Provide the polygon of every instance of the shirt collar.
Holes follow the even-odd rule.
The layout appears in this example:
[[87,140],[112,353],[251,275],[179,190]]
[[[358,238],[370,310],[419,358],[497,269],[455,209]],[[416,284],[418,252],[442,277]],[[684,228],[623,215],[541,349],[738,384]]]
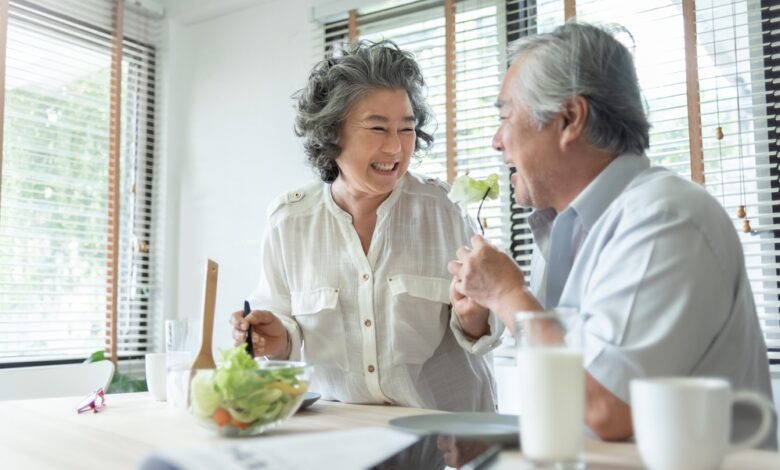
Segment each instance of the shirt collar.
[[[406,180],[411,176],[407,173],[397,181],[389,197],[383,201],[377,209],[377,216],[379,220],[393,207],[399,198],[406,184]],[[332,183],[324,183],[323,199],[325,205],[335,216],[347,219],[351,222],[352,216],[336,204],[332,195]]]
[[391,210],[398,200],[403,192],[404,188],[405,188],[407,179],[411,177],[407,171],[396,183],[389,197],[384,201],[380,205],[377,209],[377,213],[378,219],[384,216]]
[[[650,166],[650,161],[646,156],[633,154],[621,154],[612,161],[574,200],[567,210],[575,210],[585,230],[589,231],[606,209],[635,177]],[[535,240],[545,254],[550,228],[557,214],[551,207],[546,209],[536,210],[530,215],[528,221]]]
[[612,161],[573,201],[570,206],[576,211],[585,230],[588,232],[609,206],[623,191],[638,174],[650,167],[650,162],[647,156],[632,154],[621,154]]
[[545,208],[547,209],[536,210],[529,215],[528,222],[535,242],[539,248],[541,253],[544,257],[546,259],[549,247],[549,233],[553,222],[556,216],[555,210],[551,208]]

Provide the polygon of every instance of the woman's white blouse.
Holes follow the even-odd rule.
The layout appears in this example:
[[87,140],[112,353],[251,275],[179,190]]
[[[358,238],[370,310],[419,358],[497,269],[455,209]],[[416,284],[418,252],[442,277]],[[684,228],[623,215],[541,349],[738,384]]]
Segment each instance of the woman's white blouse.
[[492,313],[490,320],[491,334],[474,341],[463,334],[454,312],[450,313],[448,261],[454,259],[458,247],[467,244],[474,231],[473,221],[446,198],[447,186],[438,180],[409,173],[401,178],[388,199],[378,208],[376,225],[368,254],[364,253],[350,216],[333,202],[330,185],[317,182],[282,196],[270,206],[268,227],[263,247],[261,280],[249,299],[253,310],[269,310],[279,317],[291,335],[293,359],[299,359],[302,345],[305,359],[316,367],[311,388],[329,399],[352,403],[384,403],[445,410],[495,411],[496,395],[490,350],[499,344],[503,327]]

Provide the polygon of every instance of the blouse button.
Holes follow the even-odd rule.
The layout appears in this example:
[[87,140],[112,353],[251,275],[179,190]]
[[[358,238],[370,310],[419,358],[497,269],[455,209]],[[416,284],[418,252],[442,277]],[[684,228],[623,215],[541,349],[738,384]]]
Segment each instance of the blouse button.
[[306,194],[300,191],[295,191],[294,192],[290,192],[287,196],[288,202],[293,203],[298,202],[304,198],[305,195]]
[[373,365],[369,365],[368,367],[368,371],[369,373],[373,373],[375,371],[375,367]]
[[370,327],[372,323],[370,319],[366,319],[364,322],[364,324],[366,327]]
[[370,279],[370,275],[368,273],[364,273],[362,277],[364,281],[368,281]]

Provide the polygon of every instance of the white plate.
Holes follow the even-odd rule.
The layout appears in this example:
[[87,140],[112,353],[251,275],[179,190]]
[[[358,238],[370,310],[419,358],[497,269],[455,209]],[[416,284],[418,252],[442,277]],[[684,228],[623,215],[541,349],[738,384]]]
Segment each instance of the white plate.
[[474,438],[514,445],[519,445],[519,418],[515,415],[508,415],[484,412],[458,412],[456,413],[426,414],[409,416],[391,420],[390,424],[394,426],[418,433],[431,433],[451,435],[458,437]]

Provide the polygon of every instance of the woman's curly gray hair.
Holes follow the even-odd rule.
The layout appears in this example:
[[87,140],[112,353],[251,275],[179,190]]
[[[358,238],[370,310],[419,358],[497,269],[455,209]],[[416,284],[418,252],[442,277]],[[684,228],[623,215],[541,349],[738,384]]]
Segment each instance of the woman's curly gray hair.
[[309,161],[324,182],[332,183],[340,173],[335,159],[341,154],[339,139],[345,117],[353,105],[371,91],[379,89],[404,89],[408,96],[414,113],[416,138],[415,151],[429,149],[434,137],[423,129],[433,118],[424,97],[425,85],[421,70],[411,53],[401,50],[394,42],[385,40],[377,43],[361,41],[342,49],[338,55],[320,62],[312,69],[306,86],[293,97],[297,99],[297,112],[295,120],[295,133],[304,140],[304,149]]

